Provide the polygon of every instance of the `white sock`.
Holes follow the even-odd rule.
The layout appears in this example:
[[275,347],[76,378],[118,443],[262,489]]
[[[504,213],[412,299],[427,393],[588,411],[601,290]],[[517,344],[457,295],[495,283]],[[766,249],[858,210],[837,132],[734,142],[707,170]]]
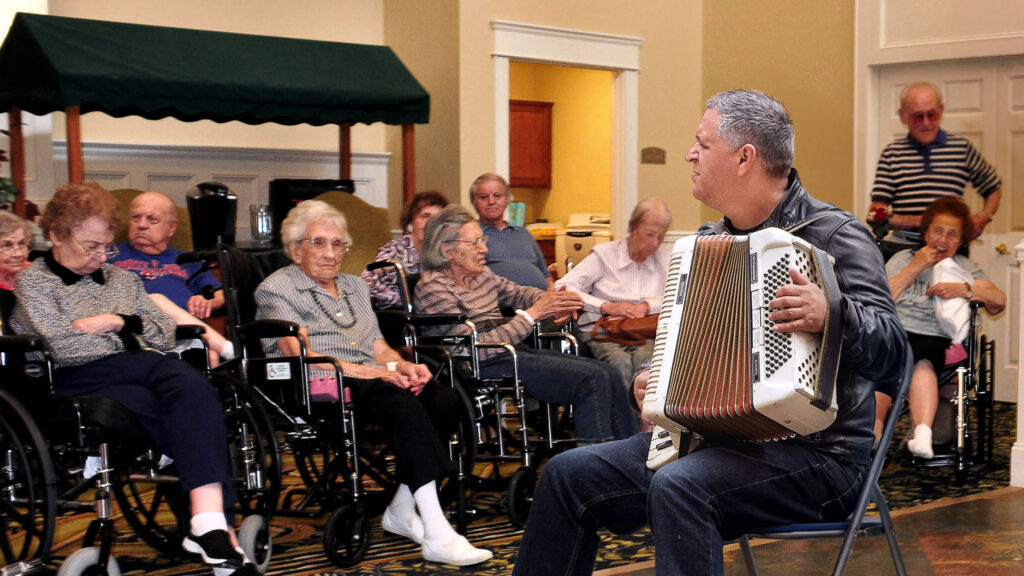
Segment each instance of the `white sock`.
[[225,515],[221,512],[205,512],[194,515],[191,519],[191,526],[193,534],[200,536],[212,530],[223,530],[227,531],[228,528]]
[[436,483],[432,481],[417,489],[413,494],[416,506],[424,525],[424,540],[441,541],[448,542],[457,535],[445,516],[438,500]]
[[224,345],[219,353],[220,358],[225,361],[231,360],[234,357],[235,353],[232,341],[227,341]]
[[392,515],[399,519],[405,520],[416,513],[416,502],[408,485],[404,484],[400,484],[393,498],[388,507]]
[[919,424],[915,427],[913,438],[908,441],[908,449],[915,455],[927,459],[933,458],[934,454],[932,443],[932,428],[925,424]]

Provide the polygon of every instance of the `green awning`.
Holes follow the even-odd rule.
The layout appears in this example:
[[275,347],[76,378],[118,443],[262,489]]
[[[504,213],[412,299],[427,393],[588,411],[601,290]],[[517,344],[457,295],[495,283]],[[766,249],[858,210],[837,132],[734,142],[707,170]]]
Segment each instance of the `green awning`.
[[288,125],[304,123],[313,125],[381,122],[397,125],[429,122],[429,95],[389,47],[217,32],[18,13],[0,50],[0,113],[14,106],[40,116],[78,104],[82,113],[100,111],[115,117],[136,116],[152,119],[171,117],[186,121],[205,119],[221,122],[235,120],[251,124],[271,122]]

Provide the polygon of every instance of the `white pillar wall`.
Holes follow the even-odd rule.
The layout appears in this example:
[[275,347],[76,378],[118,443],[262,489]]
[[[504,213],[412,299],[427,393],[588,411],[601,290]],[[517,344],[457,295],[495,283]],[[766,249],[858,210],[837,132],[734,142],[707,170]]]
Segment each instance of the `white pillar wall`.
[[[1024,486],[1024,410],[1020,410],[1020,404],[1018,404],[1016,424],[1016,439],[1011,449],[1010,484],[1014,486]],[[1024,241],[1015,246],[1018,268],[1020,276],[1018,286],[1021,286],[1021,300],[1024,301]],[[1017,399],[1024,399],[1024,370],[1018,370],[1017,385]],[[1024,358],[1024,338],[1018,338],[1018,345],[1017,358]],[[1024,314],[1019,314],[1019,321],[1018,334],[1024,336]],[[1015,304],[1020,305],[1024,302],[1019,302]]]

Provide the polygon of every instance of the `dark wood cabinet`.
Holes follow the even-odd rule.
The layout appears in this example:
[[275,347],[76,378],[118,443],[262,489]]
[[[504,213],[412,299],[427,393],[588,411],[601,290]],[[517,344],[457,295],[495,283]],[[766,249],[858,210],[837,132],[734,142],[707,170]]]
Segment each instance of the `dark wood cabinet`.
[[513,187],[540,188],[551,188],[551,118],[553,102],[510,100],[509,128],[510,138],[510,175],[509,184]]

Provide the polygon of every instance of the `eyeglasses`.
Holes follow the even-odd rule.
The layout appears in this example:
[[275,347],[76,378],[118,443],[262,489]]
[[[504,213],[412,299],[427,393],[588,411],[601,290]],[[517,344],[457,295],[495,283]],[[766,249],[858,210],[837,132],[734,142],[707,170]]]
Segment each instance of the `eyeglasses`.
[[932,110],[915,112],[915,113],[909,115],[909,117],[914,124],[922,124],[926,119],[930,122],[936,122],[940,115],[940,111],[932,109]]
[[456,242],[470,244],[475,245],[476,248],[480,248],[482,246],[486,246],[488,242],[488,237],[485,235],[472,240],[453,239],[448,242]]
[[343,251],[344,253],[348,253],[350,249],[350,243],[344,241],[340,238],[327,238],[316,236],[298,239],[297,243],[308,242],[312,248],[318,251],[326,249],[329,245],[334,251]]
[[22,240],[17,242],[13,242],[8,240],[6,241],[0,242],[0,253],[7,255],[12,255],[24,251],[29,251],[31,246],[30,242],[26,240]]
[[107,244],[96,242],[88,242],[84,244],[80,241],[72,234],[71,236],[88,257],[92,258],[94,257],[113,258],[119,254],[118,248],[112,243]]
[[962,237],[961,231],[955,229],[933,228],[929,227],[926,235],[929,239],[936,240],[943,238],[948,238],[950,241],[959,242]]

